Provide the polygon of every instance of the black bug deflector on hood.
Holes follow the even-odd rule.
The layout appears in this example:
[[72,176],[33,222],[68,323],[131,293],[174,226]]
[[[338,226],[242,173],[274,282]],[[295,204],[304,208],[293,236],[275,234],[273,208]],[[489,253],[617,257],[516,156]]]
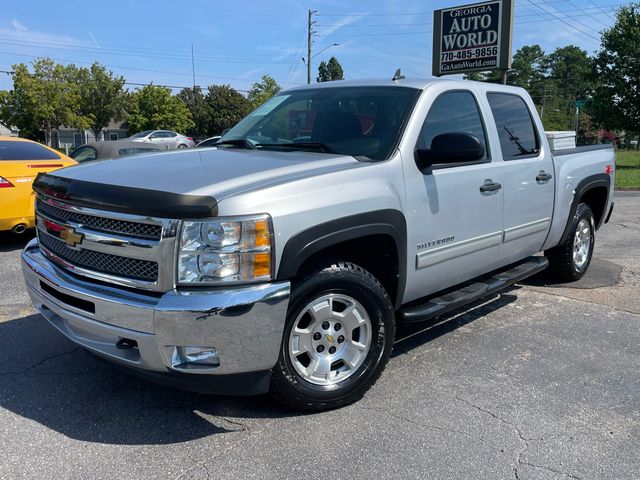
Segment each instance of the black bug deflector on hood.
[[75,179],[59,177],[51,174],[40,173],[34,182],[33,187],[36,192],[72,204],[92,208],[132,214],[171,218],[194,218],[211,217],[217,215],[217,202],[215,198],[208,196],[182,194],[139,188],[104,184]]

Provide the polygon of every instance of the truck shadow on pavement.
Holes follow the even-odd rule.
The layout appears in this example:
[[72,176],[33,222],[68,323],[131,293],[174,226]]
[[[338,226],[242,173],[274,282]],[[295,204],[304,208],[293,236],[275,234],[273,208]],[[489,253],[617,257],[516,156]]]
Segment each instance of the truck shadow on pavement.
[[[184,442],[214,435],[244,430],[242,419],[269,419],[303,415],[280,407],[268,397],[227,397],[207,396],[173,389],[138,379],[95,357],[71,343],[37,314],[30,314],[14,320],[0,321],[0,407],[41,424],[70,438],[97,443],[131,445],[170,444]],[[517,296],[504,293],[441,318],[434,323],[398,328],[398,339],[393,356],[397,356],[424,345],[515,300]]]

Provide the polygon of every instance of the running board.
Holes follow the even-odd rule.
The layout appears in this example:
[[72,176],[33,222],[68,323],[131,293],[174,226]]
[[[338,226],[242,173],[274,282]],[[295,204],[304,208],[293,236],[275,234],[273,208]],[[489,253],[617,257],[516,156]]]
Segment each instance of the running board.
[[423,303],[403,308],[399,311],[403,323],[415,323],[424,321],[449,312],[477,300],[500,291],[533,275],[545,269],[549,263],[547,257],[530,257],[523,262],[515,265],[507,270],[503,270],[479,281],[474,281],[462,284],[460,288],[438,296],[429,298]]

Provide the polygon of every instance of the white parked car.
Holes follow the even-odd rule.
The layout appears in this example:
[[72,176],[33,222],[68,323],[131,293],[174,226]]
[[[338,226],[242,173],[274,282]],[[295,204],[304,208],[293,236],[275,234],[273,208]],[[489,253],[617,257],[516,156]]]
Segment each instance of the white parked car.
[[164,130],[148,130],[139,132],[126,139],[135,142],[150,142],[155,144],[164,149],[170,150],[184,148],[192,148],[196,145],[192,138],[178,133],[174,131]]

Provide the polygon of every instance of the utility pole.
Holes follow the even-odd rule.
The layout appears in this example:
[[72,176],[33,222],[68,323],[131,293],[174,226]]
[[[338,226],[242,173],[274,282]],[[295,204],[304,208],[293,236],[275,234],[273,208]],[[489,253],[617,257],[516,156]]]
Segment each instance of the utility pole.
[[544,112],[546,104],[547,89],[547,85],[545,82],[544,87],[543,95],[540,116],[541,119],[544,123]]
[[315,23],[312,19],[312,17],[317,11],[308,10],[307,41],[307,56],[306,60],[307,72],[307,84],[311,84],[311,65],[312,37],[315,32],[312,29],[313,24]]
[[192,72],[193,82],[193,86],[194,94],[196,89],[195,70],[194,53],[194,49],[193,44],[191,44],[191,48],[192,66]]

